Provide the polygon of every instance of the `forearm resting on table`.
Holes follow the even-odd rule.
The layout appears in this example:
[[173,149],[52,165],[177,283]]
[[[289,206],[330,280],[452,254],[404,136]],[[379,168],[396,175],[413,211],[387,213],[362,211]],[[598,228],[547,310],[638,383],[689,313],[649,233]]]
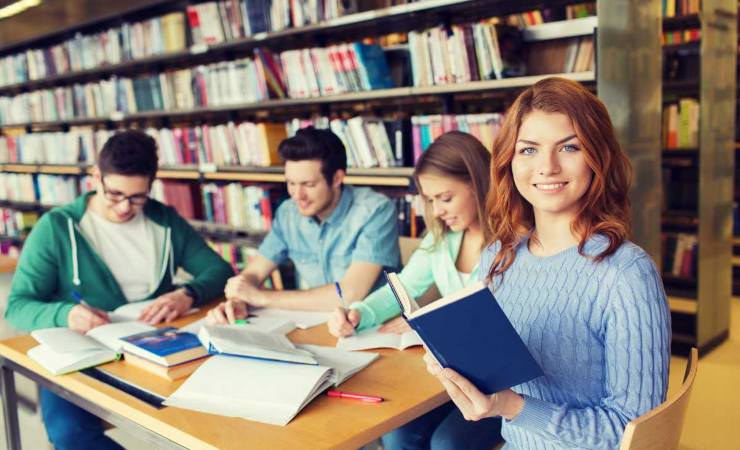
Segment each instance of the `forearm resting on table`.
[[[315,311],[331,311],[337,308],[341,303],[334,284],[329,284],[305,290],[264,291],[265,297],[268,301],[268,305],[278,308]],[[367,296],[382,268],[376,264],[361,262],[353,262],[340,282],[344,300],[347,305],[353,302],[362,300]]]

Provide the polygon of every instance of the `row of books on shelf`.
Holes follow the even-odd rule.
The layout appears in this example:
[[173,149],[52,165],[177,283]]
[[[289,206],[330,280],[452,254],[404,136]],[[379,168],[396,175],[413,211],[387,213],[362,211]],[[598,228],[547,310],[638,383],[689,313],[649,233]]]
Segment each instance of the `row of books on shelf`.
[[701,5],[701,0],[662,0],[662,11],[664,17],[676,17],[700,13]]
[[700,106],[698,101],[694,98],[682,98],[677,102],[664,105],[662,116],[662,135],[663,147],[667,149],[694,148],[698,147],[699,139],[699,122]]
[[[524,75],[521,64],[512,64],[511,58],[516,58],[513,53],[521,51],[521,39],[518,29],[499,25],[500,21],[496,18],[471,24],[453,25],[449,27],[439,26],[421,31],[412,31],[408,33],[408,41],[413,80],[413,85],[419,87],[495,79],[500,79],[507,75]],[[506,55],[502,55],[499,39],[515,41],[507,46],[512,50]]]
[[226,0],[206,2],[188,6],[185,12],[179,11],[137,22],[127,23],[92,34],[79,34],[61,43],[43,48],[31,49],[0,58],[0,87],[67,73],[91,69],[184,50],[189,42],[194,45],[212,45],[240,39],[260,33],[307,25],[339,17],[356,10],[355,1],[329,0]]
[[[284,58],[265,49],[255,49],[253,58],[245,58],[131,78],[113,76],[108,79],[69,86],[37,90],[12,96],[0,97],[0,124],[18,123],[32,121],[52,121],[79,118],[109,118],[118,114],[134,114],[139,112],[178,110],[256,102],[290,97],[300,98],[391,87],[388,68],[383,51],[378,46],[353,43],[308,50],[287,51],[282,54],[314,54],[323,59],[315,65],[292,64],[292,56]],[[325,61],[332,53],[337,57],[332,61]]]
[[81,177],[40,174],[0,173],[0,200],[15,202],[38,203],[49,206],[63,204],[73,201],[80,191],[81,187],[89,183],[88,177]]
[[193,45],[203,44],[212,45],[243,38],[261,33],[314,24],[333,19],[356,11],[356,1],[337,0],[226,0],[208,2],[187,6],[187,12]]
[[26,235],[37,221],[39,217],[39,213],[35,211],[21,211],[10,208],[0,208],[0,234],[3,237],[22,237]]
[[595,67],[595,49],[593,36],[586,36],[540,41],[529,44],[527,55],[527,72],[531,75],[592,71]]
[[220,166],[268,166],[281,164],[277,149],[281,141],[287,137],[285,123],[262,123],[242,122],[237,125],[232,122],[226,124],[189,127],[156,129],[150,128],[145,131],[157,140],[161,165],[196,164],[211,163]]
[[701,37],[701,30],[698,28],[692,28],[688,29],[671,31],[666,31],[662,33],[661,45],[674,45],[700,41]]
[[[534,43],[545,45],[546,51],[543,57],[533,48],[530,59],[531,71],[525,65],[519,30],[501,26],[497,18],[470,24],[456,25],[409,33],[408,62],[400,58],[400,74],[392,77],[386,54],[379,45],[356,42],[284,51],[276,55],[264,48],[254,49],[253,56],[131,78],[114,76],[108,79],[68,86],[37,90],[16,95],[0,97],[0,124],[64,120],[76,118],[109,118],[118,115],[149,111],[185,110],[200,107],[216,107],[286,98],[307,98],[393,87],[399,85],[410,66],[412,85],[419,87],[542,73],[579,72],[593,69],[594,61],[593,40],[591,36]],[[503,33],[506,40],[501,46],[497,28]],[[500,48],[509,49],[503,55]]]
[[[491,148],[503,120],[503,113],[485,113],[482,114],[413,116],[409,119],[360,116],[342,119],[317,116],[310,119],[294,119],[286,123],[247,122],[167,128],[149,128],[145,130],[158,142],[160,164],[165,166],[209,163],[218,166],[268,166],[282,164],[276,150],[280,142],[301,128],[308,126],[330,129],[342,140],[347,150],[348,167],[362,168],[412,166],[431,142],[444,132],[458,130],[470,133],[481,141],[486,148]],[[22,128],[4,130],[4,136],[0,136],[0,163],[47,164],[93,164],[104,143],[116,131],[88,126],[73,126],[66,132],[50,132],[28,133]]]
[[[265,233],[270,230],[274,208],[286,197],[281,187],[265,185],[246,185],[239,183],[218,184],[214,183],[199,184],[172,180],[154,180],[150,196],[175,208],[182,217],[192,220],[204,220],[210,223],[225,225],[252,233]],[[91,176],[78,177],[57,175],[0,173],[0,200],[56,206],[70,202],[79,194],[91,190]],[[421,235],[424,226],[422,218],[423,204],[420,195],[387,193],[397,208],[399,234],[416,238]],[[39,214],[35,212],[27,214],[9,215],[7,220],[9,229],[25,230],[33,224],[32,220]],[[6,233],[10,237],[16,234]]]
[[0,86],[8,85],[46,78],[71,72],[76,72],[182,50],[186,48],[184,13],[177,12],[134,23],[127,23],[93,34],[78,34],[66,41],[49,47],[34,49],[0,58]]
[[696,235],[681,233],[676,234],[663,234],[661,240],[663,253],[663,273],[677,277],[692,278],[696,278],[697,272],[698,241]]
[[507,16],[506,21],[509,24],[518,26],[522,28],[534,26],[556,21],[568,20],[592,16],[596,15],[596,2],[588,2],[568,5],[562,7],[547,7],[537,10],[528,11]]

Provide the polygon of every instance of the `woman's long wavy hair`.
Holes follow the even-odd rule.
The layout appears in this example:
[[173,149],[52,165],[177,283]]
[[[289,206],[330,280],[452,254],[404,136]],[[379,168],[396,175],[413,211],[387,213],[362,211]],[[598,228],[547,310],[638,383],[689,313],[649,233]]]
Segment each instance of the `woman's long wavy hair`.
[[[486,198],[489,187],[489,178],[490,154],[479,140],[470,134],[458,131],[450,131],[439,136],[420,157],[416,164],[413,175],[414,181],[423,199],[428,200],[421,188],[419,181],[419,176],[425,174],[451,178],[469,184],[475,196],[479,223],[484,226],[486,218],[485,210]],[[434,217],[430,202],[424,201],[424,218],[427,228],[434,236],[434,247],[440,242],[444,233],[448,231],[448,227],[439,219]]]
[[613,254],[631,233],[630,216],[630,202],[627,195],[632,175],[631,164],[617,141],[607,109],[598,98],[577,82],[556,77],[541,80],[520,94],[507,112],[501,131],[495,139],[490,170],[491,185],[486,202],[487,219],[485,229],[486,246],[500,241],[500,248],[488,273],[489,282],[494,276],[503,274],[513,263],[517,246],[534,228],[534,213],[531,204],[525,200],[515,187],[511,166],[520,127],[525,116],[535,110],[547,113],[561,113],[570,118],[585,155],[586,162],[593,172],[591,184],[581,199],[581,204],[575,220],[571,225],[571,230],[580,238],[578,250],[582,256],[586,241],[596,233],[603,235],[610,241],[608,247],[593,258],[596,263]]

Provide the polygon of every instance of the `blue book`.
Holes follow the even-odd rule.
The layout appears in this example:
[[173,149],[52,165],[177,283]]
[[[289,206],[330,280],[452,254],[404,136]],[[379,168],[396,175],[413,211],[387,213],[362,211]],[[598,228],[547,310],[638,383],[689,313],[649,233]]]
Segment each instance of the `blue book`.
[[204,357],[208,354],[207,350],[201,343],[197,336],[193,333],[185,332],[173,327],[164,327],[149,331],[135,334],[121,338],[123,342],[122,349],[125,353],[129,353],[163,366],[171,366]]
[[371,45],[355,42],[352,46],[358,61],[358,70],[364,90],[393,88],[393,82],[384,51],[379,45],[375,44]]
[[541,376],[543,372],[506,316],[491,292],[481,281],[420,308],[408,294],[395,273],[389,273],[386,277],[404,317],[442,367],[453,369],[470,381],[482,392],[489,395]]

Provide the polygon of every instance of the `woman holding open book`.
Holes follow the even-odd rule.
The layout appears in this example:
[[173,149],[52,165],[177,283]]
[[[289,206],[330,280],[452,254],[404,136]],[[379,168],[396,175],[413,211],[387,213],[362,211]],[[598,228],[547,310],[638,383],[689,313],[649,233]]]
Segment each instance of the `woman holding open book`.
[[[485,197],[489,187],[489,174],[490,154],[476,138],[466,133],[455,131],[443,134],[429,146],[416,164],[414,179],[425,202],[424,216],[429,232],[399,276],[410,295],[417,299],[435,283],[442,296],[457,291],[478,280],[478,264],[483,243],[482,225],[485,218]],[[431,448],[436,449],[489,449],[500,440],[500,419],[490,419],[478,422],[467,422],[452,403],[448,403],[382,437],[385,449]],[[374,292],[363,301],[351,304],[348,314],[339,308],[329,321],[329,331],[337,337],[352,335],[355,330],[376,326],[400,314],[400,309],[389,287],[385,286]],[[401,332],[409,329],[404,320],[398,317],[382,326],[380,331]]]
[[660,277],[649,255],[627,239],[630,232],[630,207],[627,195],[631,176],[631,165],[618,143],[606,108],[595,96],[574,81],[548,77],[521,93],[510,109],[494,146],[490,175],[491,187],[487,200],[486,247],[481,256],[481,273],[500,305],[544,372],[544,376],[489,396],[481,393],[474,385],[449,368],[443,370],[429,354],[425,356],[429,371],[437,376],[466,419],[473,421],[500,416],[504,418],[503,433],[508,448],[617,448],[626,423],[660,404],[665,399],[670,358],[670,314]]

